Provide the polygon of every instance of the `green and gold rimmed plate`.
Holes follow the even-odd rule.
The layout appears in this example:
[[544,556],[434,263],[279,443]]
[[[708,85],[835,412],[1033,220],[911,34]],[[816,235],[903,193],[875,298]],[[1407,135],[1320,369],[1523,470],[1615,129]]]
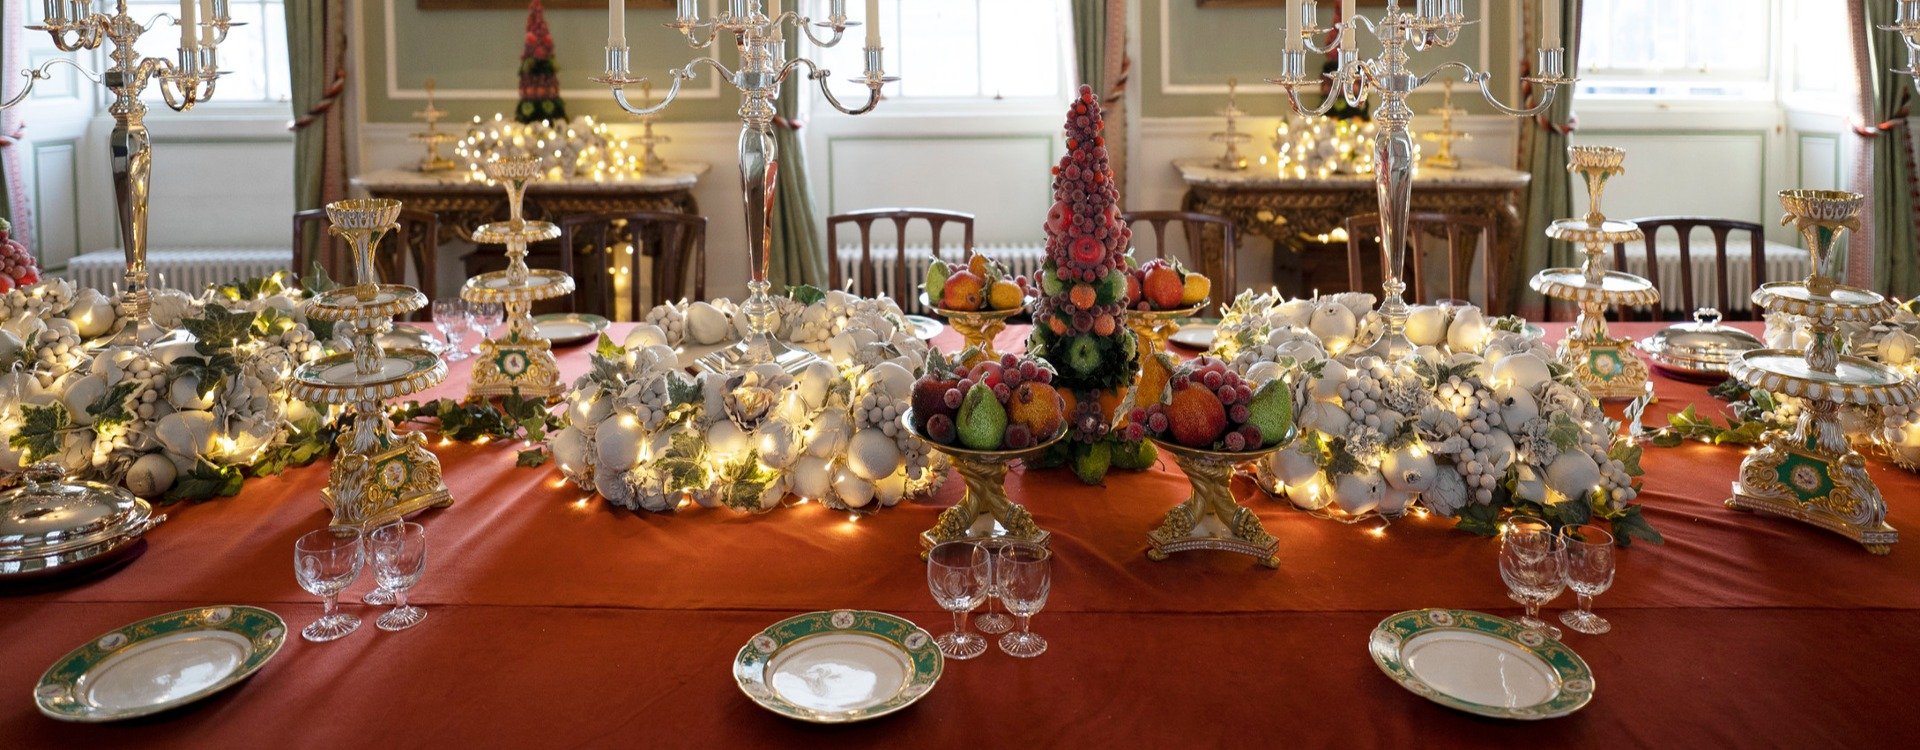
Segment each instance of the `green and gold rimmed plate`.
[[552,313],[533,316],[534,324],[540,335],[555,345],[565,345],[592,340],[609,327],[610,321],[602,316],[583,313]]
[[248,606],[226,605],[186,609],[145,619],[104,634],[68,653],[46,670],[33,696],[40,711],[51,718],[77,722],[107,722],[149,715],[190,703],[229,687],[254,673],[277,653],[286,640],[286,624],[272,611]]
[[1507,619],[1475,611],[1444,609],[1405,611],[1386,618],[1372,631],[1368,648],[1377,665],[1402,686],[1430,700],[1455,709],[1494,718],[1529,720],[1562,717],[1585,706],[1593,696],[1594,678],[1583,659],[1559,641]]
[[807,613],[777,622],[750,639],[737,655],[733,670],[738,686],[754,702],[782,716],[814,723],[848,723],[886,715],[909,706],[933,688],[943,672],[944,658],[928,632],[903,618],[884,613],[860,610],[837,610]]

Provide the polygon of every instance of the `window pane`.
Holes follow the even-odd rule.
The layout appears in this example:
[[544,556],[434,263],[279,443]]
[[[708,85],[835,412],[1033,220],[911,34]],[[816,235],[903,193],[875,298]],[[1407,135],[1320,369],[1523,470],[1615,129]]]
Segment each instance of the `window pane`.
[[[885,62],[889,74],[903,78],[882,91],[886,96],[898,98],[1031,98],[1060,96],[1065,90],[1063,72],[1067,50],[1066,33],[1069,22],[1062,0],[881,0],[882,32],[886,43]],[[840,46],[824,50],[802,45],[802,54],[812,56],[834,72],[836,80],[857,75],[865,68],[861,45],[865,29],[853,29]],[[824,17],[824,3],[818,3],[817,16]]]
[[899,46],[903,95],[925,97],[970,97],[980,95],[979,17],[977,5],[970,0],[958,2],[902,2],[897,4],[900,27]]
[[1054,96],[1062,90],[1063,29],[1068,25],[1059,3],[1037,3],[1030,0],[981,0],[981,28],[987,30],[980,40],[982,92],[983,96],[1032,97]]
[[1767,59],[1767,5],[1749,0],[1613,0],[1584,3],[1582,51],[1582,64],[1588,71],[1649,74],[1654,73],[1696,77],[1763,77]]
[[[285,53],[284,15],[280,1],[234,0],[229,8],[232,21],[247,25],[234,27],[218,46],[218,58],[223,74],[218,81],[213,101],[222,103],[276,101],[286,96],[288,74]],[[179,27],[171,21],[163,21],[141,36],[135,48],[142,55],[178,62]],[[171,17],[179,12],[179,3],[162,0],[129,0],[129,14],[142,24],[163,11]],[[160,80],[151,80],[142,98],[149,102],[161,102]]]

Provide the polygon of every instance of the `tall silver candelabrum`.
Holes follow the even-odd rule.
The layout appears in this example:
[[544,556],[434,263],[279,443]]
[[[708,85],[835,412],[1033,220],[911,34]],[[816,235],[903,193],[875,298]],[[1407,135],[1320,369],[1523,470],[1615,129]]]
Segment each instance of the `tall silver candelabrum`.
[[[749,333],[739,344],[703,357],[697,364],[712,371],[727,371],[770,360],[793,372],[818,359],[815,354],[783,344],[774,337],[769,320],[776,310],[768,291],[769,235],[779,158],[771,131],[780,87],[790,74],[804,66],[810,80],[817,81],[828,104],[848,115],[866,114],[879,103],[881,86],[899,79],[884,75],[881,47],[870,33],[865,51],[865,72],[851,81],[866,85],[869,99],[856,109],[843,106],[825,81],[832,73],[806,58],[784,59],[783,29],[790,25],[818,47],[835,47],[848,27],[859,25],[846,19],[844,0],[831,0],[829,18],[815,25],[811,18],[788,11],[768,17],[764,0],[730,0],[720,17],[704,21],[698,17],[698,0],[679,0],[676,21],[665,25],[680,32],[693,49],[708,49],[724,34],[732,34],[738,54],[739,69],[730,69],[713,57],[701,57],[670,71],[671,81],[663,100],[649,106],[636,106],[627,99],[625,86],[643,82],[629,74],[629,47],[623,44],[606,47],[607,72],[591,80],[609,86],[622,109],[641,117],[661,112],[675,101],[683,83],[695,77],[698,65],[708,65],[741,93],[742,103],[738,111],[743,127],[739,141],[740,169],[752,275],[743,312],[749,320]],[[816,36],[812,26],[832,30],[829,38]],[[624,29],[615,29],[614,39],[624,40]]]
[[[111,66],[102,73],[91,72],[69,58],[58,58],[22,72],[30,80],[14,98],[0,103],[1,110],[23,102],[38,81],[51,78],[50,68],[65,63],[91,82],[104,84],[115,97],[108,110],[115,122],[108,143],[126,269],[119,303],[121,315],[119,340],[131,340],[147,320],[148,284],[146,257],[151,150],[144,118],[147,108],[140,98],[149,82],[157,78],[167,107],[182,112],[213,96],[218,75],[217,45],[225,39],[230,28],[244,24],[230,19],[229,0],[212,0],[210,19],[181,19],[162,13],[141,24],[128,14],[127,0],[117,0],[112,15],[93,11],[94,0],[44,0],[43,24],[26,28],[47,32],[60,51],[96,50],[109,41]],[[184,29],[176,60],[140,56],[134,47],[141,36],[159,26],[164,19]]]
[[1907,63],[1905,68],[1892,68],[1894,72],[1904,73],[1914,79],[1916,86],[1920,86],[1920,0],[1895,0],[1895,14],[1894,23],[1880,26],[1882,30],[1900,32],[1907,51]]
[[[1485,99],[1499,111],[1515,116],[1533,116],[1550,107],[1558,86],[1574,81],[1565,75],[1563,47],[1543,47],[1537,51],[1536,74],[1523,79],[1545,87],[1540,102],[1526,109],[1504,105],[1489,87],[1491,75],[1460,62],[1448,62],[1423,75],[1409,71],[1408,45],[1417,51],[1452,46],[1467,20],[1462,11],[1463,0],[1418,0],[1412,12],[1402,10],[1398,1],[1388,0],[1384,14],[1377,21],[1355,14],[1331,28],[1340,32],[1339,43],[1322,46],[1315,41],[1330,30],[1317,27],[1317,2],[1302,2],[1300,17],[1287,23],[1302,38],[1282,51],[1280,74],[1267,82],[1285,87],[1292,107],[1303,114],[1324,115],[1340,98],[1357,107],[1375,92],[1381,99],[1372,116],[1378,130],[1374,143],[1374,170],[1379,208],[1385,297],[1378,308],[1386,324],[1379,339],[1365,351],[1392,361],[1410,356],[1414,348],[1403,332],[1409,310],[1404,299],[1403,268],[1415,153],[1408,126],[1414,114],[1405,101],[1414,90],[1448,71],[1457,71],[1465,83],[1478,84]],[[1309,51],[1322,54],[1338,50],[1338,68],[1330,75],[1308,74],[1305,57]],[[1302,105],[1297,89],[1302,86],[1318,87],[1330,78],[1333,89],[1317,109]],[[1380,42],[1383,49],[1375,59],[1361,60],[1354,38],[1363,28]]]

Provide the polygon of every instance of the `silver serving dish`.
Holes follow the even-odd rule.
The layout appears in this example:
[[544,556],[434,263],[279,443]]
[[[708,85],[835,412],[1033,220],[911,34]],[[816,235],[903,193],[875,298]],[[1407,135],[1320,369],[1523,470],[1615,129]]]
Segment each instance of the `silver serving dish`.
[[105,563],[128,551],[144,533],[165,519],[165,515],[154,515],[150,505],[123,489],[95,482],[65,481],[58,465],[43,461],[27,469],[25,485],[0,494],[0,580],[30,578]]
[[1675,324],[1636,342],[1637,347],[1648,354],[1653,364],[1665,371],[1684,378],[1720,380],[1728,377],[1728,364],[1743,352],[1764,348],[1763,342],[1753,334],[1721,324],[1721,312],[1711,308],[1701,308],[1694,313],[1695,322]]

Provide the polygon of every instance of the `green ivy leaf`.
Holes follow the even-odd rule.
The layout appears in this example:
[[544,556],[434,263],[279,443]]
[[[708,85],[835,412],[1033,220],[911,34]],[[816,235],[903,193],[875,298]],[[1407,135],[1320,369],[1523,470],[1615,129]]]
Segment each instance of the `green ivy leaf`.
[[1548,439],[1562,452],[1572,451],[1578,446],[1583,430],[1578,421],[1564,411],[1554,411],[1549,418],[1550,425],[1547,435]]
[[1616,543],[1620,547],[1628,547],[1635,538],[1651,544],[1660,545],[1664,543],[1664,538],[1644,517],[1641,506],[1627,506],[1619,515],[1612,519],[1612,526]]
[[1499,518],[1502,510],[1498,505],[1490,504],[1483,505],[1470,504],[1462,508],[1456,517],[1456,529],[1484,537],[1496,536],[1499,531]]
[[516,467],[538,467],[548,462],[552,456],[543,446],[520,451],[516,455]]
[[239,467],[231,466],[217,466],[201,458],[190,471],[180,477],[162,499],[166,502],[176,502],[184,500],[197,501],[220,497],[230,497],[239,493],[245,477]]
[[86,412],[92,417],[96,429],[105,428],[127,423],[136,416],[130,403],[133,393],[139,389],[140,385],[132,380],[124,380],[101,395],[99,399],[86,407]]
[[310,269],[301,280],[301,288],[310,296],[316,296],[340,287],[329,276],[317,260],[310,265]]
[[613,360],[620,360],[624,355],[624,350],[605,333],[603,332],[598,335],[598,340],[593,354],[598,357]]
[[62,453],[65,432],[70,430],[71,418],[66,408],[60,402],[44,406],[28,405],[22,406],[23,422],[17,433],[9,438],[9,446],[23,451],[26,464],[52,456]]
[[824,299],[824,292],[817,287],[808,284],[792,285],[787,290],[788,297],[804,305],[812,305]]
[[253,340],[252,326],[257,316],[254,312],[233,312],[217,304],[207,304],[200,317],[182,319],[181,325],[196,338],[196,351],[204,355],[212,355]]

